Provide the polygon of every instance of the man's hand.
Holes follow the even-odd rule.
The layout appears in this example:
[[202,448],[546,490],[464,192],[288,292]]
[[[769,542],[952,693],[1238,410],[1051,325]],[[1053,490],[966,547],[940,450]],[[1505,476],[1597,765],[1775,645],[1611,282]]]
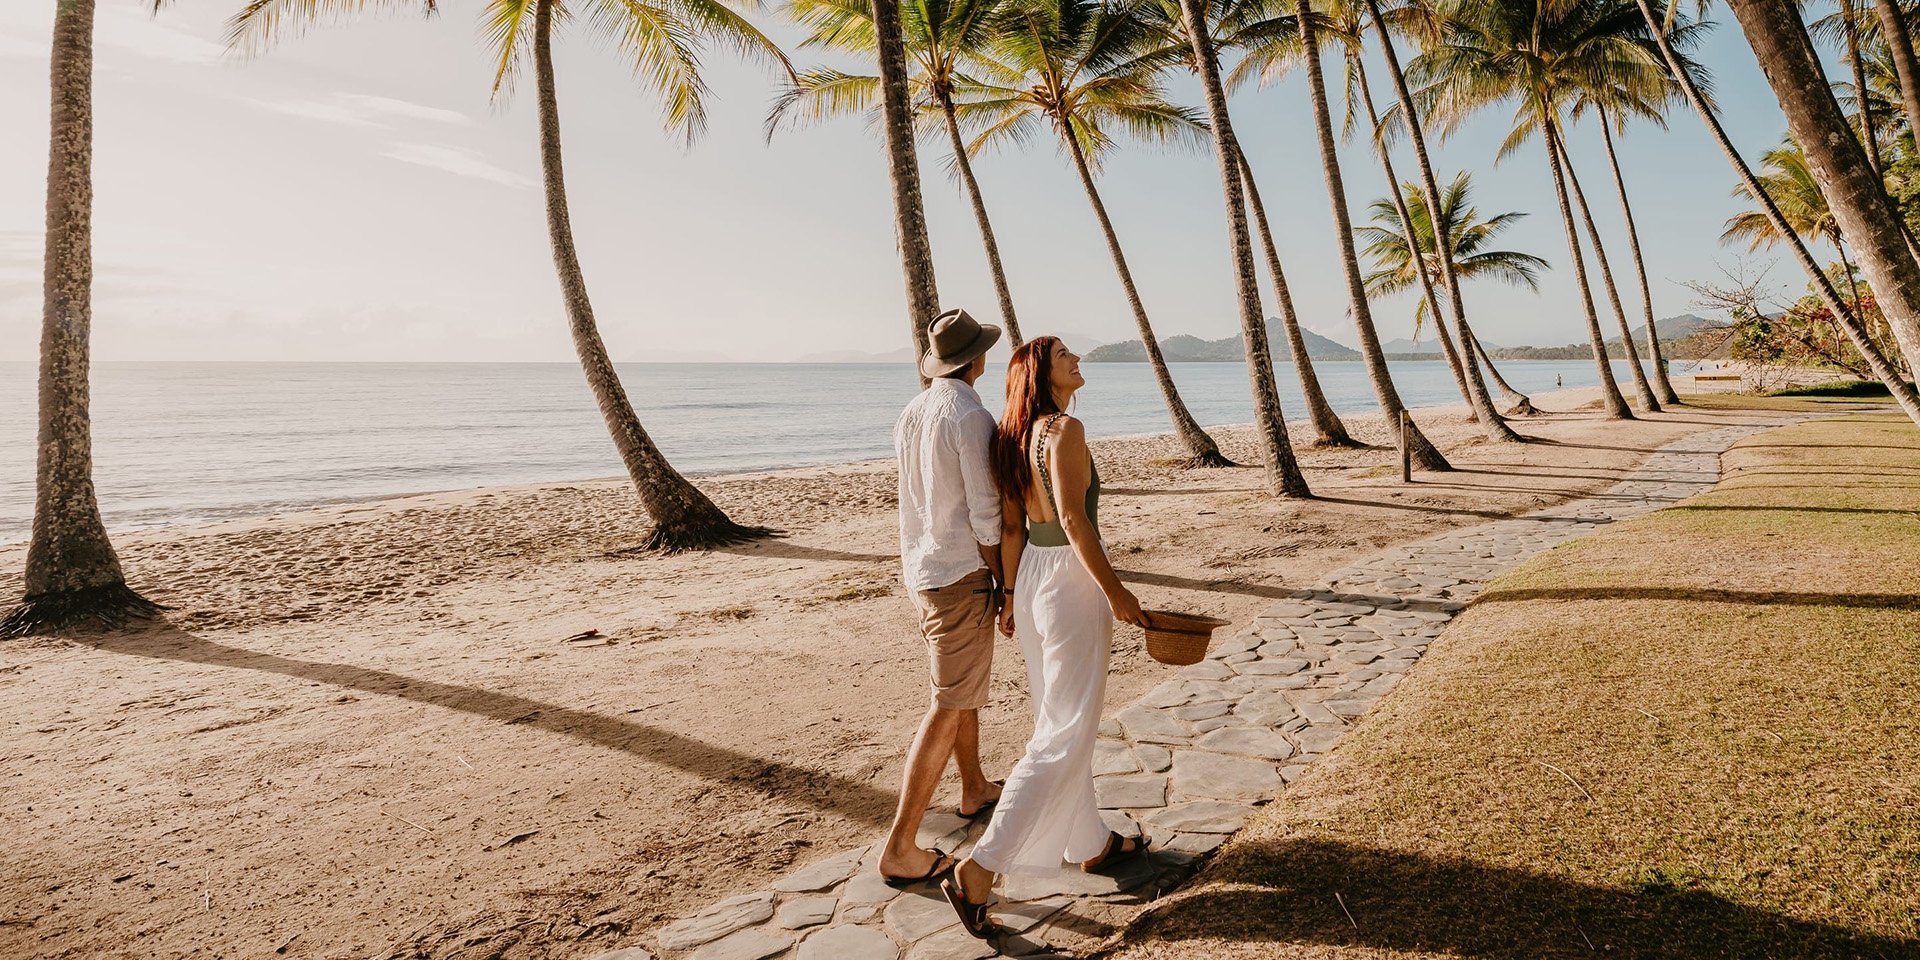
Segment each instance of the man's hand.
[[1010,598],[1006,598],[1003,602],[999,614],[999,630],[1004,637],[1012,638],[1015,634],[1014,608]]

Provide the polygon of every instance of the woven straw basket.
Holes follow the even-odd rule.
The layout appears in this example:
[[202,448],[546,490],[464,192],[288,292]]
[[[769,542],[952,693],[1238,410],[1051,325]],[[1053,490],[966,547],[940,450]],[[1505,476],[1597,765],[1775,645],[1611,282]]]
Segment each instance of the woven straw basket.
[[1195,664],[1205,658],[1214,630],[1229,625],[1230,621],[1208,616],[1161,610],[1146,610],[1148,625],[1145,630],[1147,652],[1154,660],[1170,665],[1181,666]]

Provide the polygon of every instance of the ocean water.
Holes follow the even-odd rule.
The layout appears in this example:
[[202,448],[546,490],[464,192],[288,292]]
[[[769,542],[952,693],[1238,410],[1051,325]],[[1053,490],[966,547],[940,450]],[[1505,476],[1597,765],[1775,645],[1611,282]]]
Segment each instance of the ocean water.
[[[121,529],[254,515],[329,503],[480,486],[607,477],[625,473],[577,367],[570,364],[203,363],[97,363],[92,378],[96,484],[108,526]],[[888,457],[894,416],[918,388],[908,364],[622,364],[618,369],[643,422],[672,462],[691,476]],[[24,540],[30,531],[36,440],[34,364],[0,362],[0,543]],[[1170,424],[1146,364],[1088,364],[1078,412],[1098,437],[1164,431]],[[1195,416],[1206,425],[1248,422],[1252,416],[1245,366],[1237,363],[1173,364],[1172,374]],[[1517,387],[1530,393],[1595,383],[1591,362],[1504,362],[1501,369]],[[1391,369],[1404,400],[1414,406],[1458,402],[1444,362],[1397,362]],[[1319,366],[1324,389],[1339,412],[1374,410],[1375,402],[1361,363],[1332,361]],[[1283,406],[1293,419],[1304,411],[1291,365],[1278,368]],[[996,413],[1004,389],[1000,371],[991,370],[978,386]]]

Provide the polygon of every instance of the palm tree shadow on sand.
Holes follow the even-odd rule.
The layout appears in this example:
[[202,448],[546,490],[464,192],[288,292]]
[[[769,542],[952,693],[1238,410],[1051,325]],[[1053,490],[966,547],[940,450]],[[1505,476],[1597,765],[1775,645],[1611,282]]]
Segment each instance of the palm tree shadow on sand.
[[1233,849],[1212,873],[1232,888],[1201,890],[1178,899],[1138,925],[1125,939],[1130,944],[1173,944],[1189,937],[1293,945],[1320,957],[1328,947],[1432,953],[1476,958],[1639,957],[1679,960],[1738,957],[1803,958],[1920,958],[1920,940],[1865,932],[1736,903],[1654,873],[1633,884],[1614,888],[1459,858],[1436,858],[1323,839],[1299,839],[1260,842]]
[[527,726],[624,752],[715,782],[729,782],[789,801],[875,825],[890,823],[896,798],[866,783],[775,759],[735,751],[663,729],[586,710],[505,693],[347,664],[303,660],[211,642],[163,622],[148,629],[74,637],[72,641],[107,653],[270,673],[459,711],[510,725]]

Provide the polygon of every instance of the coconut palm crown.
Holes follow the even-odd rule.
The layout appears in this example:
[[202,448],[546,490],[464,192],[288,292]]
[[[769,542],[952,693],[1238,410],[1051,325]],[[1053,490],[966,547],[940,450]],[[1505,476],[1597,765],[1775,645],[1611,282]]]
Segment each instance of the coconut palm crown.
[[[1539,271],[1549,269],[1549,262],[1539,256],[1510,250],[1488,249],[1499,235],[1527,214],[1507,211],[1482,220],[1472,200],[1471,176],[1462,170],[1442,191],[1438,222],[1446,227],[1456,272],[1462,281],[1482,276],[1537,291]],[[1400,187],[1420,253],[1411,257],[1406,238],[1408,232],[1392,199],[1383,197],[1369,204],[1373,222],[1355,230],[1376,269],[1365,277],[1369,292],[1386,296],[1416,287],[1415,263],[1424,268],[1443,297],[1433,217],[1418,182],[1408,181]],[[1423,298],[1416,313],[1416,331],[1427,316],[1429,307]]]

